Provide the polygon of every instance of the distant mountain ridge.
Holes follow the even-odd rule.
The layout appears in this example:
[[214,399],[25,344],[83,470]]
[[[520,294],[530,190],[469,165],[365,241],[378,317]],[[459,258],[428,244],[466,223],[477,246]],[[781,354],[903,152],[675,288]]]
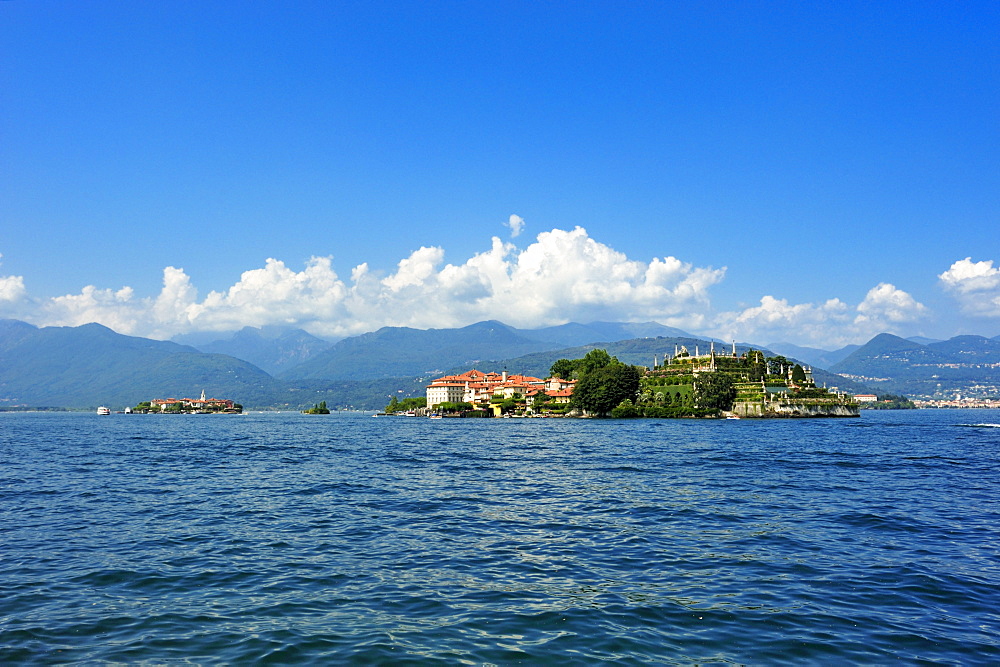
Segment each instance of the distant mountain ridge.
[[521,329],[515,330],[521,335],[528,338],[555,343],[563,347],[570,347],[599,342],[610,342],[638,338],[672,337],[693,338],[690,334],[679,329],[653,322],[635,323],[597,322],[583,324],[571,323],[537,329]]
[[[337,352],[321,362],[332,345],[302,331],[244,329],[219,342],[202,343],[203,352],[189,345],[122,335],[98,324],[69,327],[39,327],[16,320],[0,320],[0,406],[96,407],[99,403],[122,407],[153,398],[195,396],[202,390],[215,397],[230,398],[250,406],[285,406],[295,408],[325,400],[332,406],[383,407],[391,394],[404,390],[408,396],[423,387],[427,374],[460,363],[491,364],[494,359],[517,356],[530,351],[563,347],[558,341],[580,337],[609,337],[658,331],[661,325],[600,323],[521,331],[498,322],[485,322],[453,330],[423,330],[389,328],[340,342]],[[248,360],[217,352],[228,350],[276,367],[299,354],[320,363],[298,365],[303,372],[282,373],[279,380]]]
[[316,337],[301,329],[291,329],[279,327],[245,327],[227,337],[200,344],[191,344],[201,352],[224,354],[246,361],[273,375],[305,362],[330,348],[334,343]]
[[[122,335],[96,323],[75,327],[38,327],[15,320],[0,320],[0,406],[96,407],[99,403],[121,407],[153,398],[196,396],[202,390],[215,397],[230,398],[249,407],[281,406],[295,409],[325,400],[330,406],[383,407],[392,395],[417,395],[432,377],[473,367],[545,376],[555,359],[581,357],[598,346],[627,363],[648,366],[681,345],[707,352],[711,342],[685,333],[606,340],[619,336],[678,332],[662,325],[601,323],[520,330],[492,320],[456,329],[426,330],[390,328],[342,340],[274,377],[248,361],[175,343]],[[813,367],[817,381],[853,392],[874,390],[911,395],[964,391],[971,386],[1000,387],[1000,337],[963,336],[926,345],[883,333],[844,357],[830,369],[847,378]],[[314,344],[313,338],[244,329],[244,336],[236,336],[229,342],[245,340],[249,352],[273,354],[275,349]],[[752,344],[770,354],[774,352],[808,363],[797,355]],[[570,346],[563,343],[595,337],[606,339],[589,341]],[[716,342],[715,349],[722,354],[732,348]]]
[[831,351],[815,348],[800,346],[785,342],[768,344],[767,348],[778,354],[799,360],[813,366],[824,368],[829,368],[845,358],[860,347],[860,345],[849,345],[837,350]]
[[224,398],[239,394],[239,400],[251,401],[272,395],[277,388],[276,380],[247,362],[223,355],[205,354],[175,343],[121,335],[99,324],[88,324],[77,327],[53,327],[37,328],[19,321],[0,320],[0,406],[23,404],[39,406],[92,406],[102,403],[128,405],[155,397],[180,397],[204,389],[208,394]]
[[1000,337],[988,338],[981,336],[963,335],[944,341],[924,344],[883,332],[830,368],[834,372],[851,376],[884,392],[921,396],[937,396],[978,391],[996,394],[1000,392]]
[[423,330],[400,327],[385,327],[376,331],[338,341],[327,350],[279,374],[283,379],[334,380],[359,379],[440,373],[458,365],[471,365],[538,352],[598,342],[610,342],[630,338],[672,334],[689,335],[677,329],[654,323],[619,323],[599,322],[583,325],[574,323],[534,330],[517,329],[498,321],[490,320],[455,329],[433,329]]

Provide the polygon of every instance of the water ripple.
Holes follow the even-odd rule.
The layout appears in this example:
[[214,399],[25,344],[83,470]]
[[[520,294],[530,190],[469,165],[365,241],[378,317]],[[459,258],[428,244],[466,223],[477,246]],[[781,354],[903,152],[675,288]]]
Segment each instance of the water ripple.
[[919,412],[817,422],[581,421],[367,419],[336,414],[322,420],[287,414],[192,420],[148,416],[0,415],[0,645],[0,662],[389,663],[817,663],[938,662],[980,664],[1000,662],[1000,623],[996,592],[1000,583],[1000,464],[995,429],[953,427],[1000,423],[997,415]]

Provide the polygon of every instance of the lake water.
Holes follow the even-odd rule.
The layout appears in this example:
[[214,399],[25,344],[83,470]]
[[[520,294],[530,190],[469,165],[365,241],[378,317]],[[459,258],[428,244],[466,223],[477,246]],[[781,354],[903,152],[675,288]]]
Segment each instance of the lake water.
[[101,662],[459,664],[728,663],[872,663],[936,661],[969,664],[1000,663],[1000,411],[865,412],[860,419],[783,421],[442,420],[277,414],[181,416],[0,413],[0,663]]

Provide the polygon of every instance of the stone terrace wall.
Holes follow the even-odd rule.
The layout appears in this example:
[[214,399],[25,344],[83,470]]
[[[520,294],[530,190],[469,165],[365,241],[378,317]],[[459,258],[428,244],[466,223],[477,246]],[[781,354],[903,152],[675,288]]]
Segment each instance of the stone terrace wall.
[[855,405],[831,404],[824,405],[804,404],[784,402],[736,402],[733,407],[733,413],[740,417],[755,418],[799,418],[822,417],[860,417],[859,408]]

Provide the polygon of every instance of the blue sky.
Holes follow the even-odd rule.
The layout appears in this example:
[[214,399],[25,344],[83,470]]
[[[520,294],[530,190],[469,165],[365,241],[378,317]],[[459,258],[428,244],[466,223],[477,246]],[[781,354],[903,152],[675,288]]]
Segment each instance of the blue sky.
[[50,326],[99,321],[125,333],[165,337],[189,331],[288,323],[331,337],[393,325],[441,328],[494,318],[525,327],[598,319],[651,320],[729,339],[837,347],[883,332],[944,338],[961,333],[1000,335],[1000,5],[993,3],[476,3],[60,2],[7,0],[0,6],[0,315]]

